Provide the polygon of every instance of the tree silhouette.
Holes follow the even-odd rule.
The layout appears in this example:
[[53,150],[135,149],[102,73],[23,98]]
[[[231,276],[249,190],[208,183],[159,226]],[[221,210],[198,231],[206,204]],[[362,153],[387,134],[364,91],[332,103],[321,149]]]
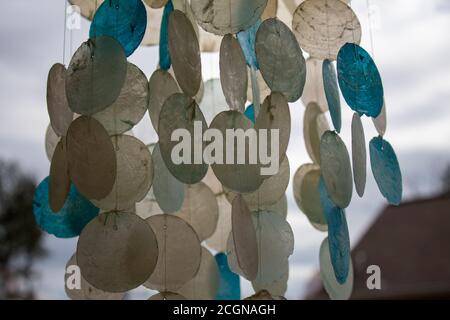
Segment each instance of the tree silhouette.
[[33,265],[35,258],[45,253],[41,245],[42,235],[35,222],[33,214],[32,202],[36,185],[33,179],[23,173],[16,165],[0,160],[0,299],[34,299],[35,295],[32,282],[34,276]]

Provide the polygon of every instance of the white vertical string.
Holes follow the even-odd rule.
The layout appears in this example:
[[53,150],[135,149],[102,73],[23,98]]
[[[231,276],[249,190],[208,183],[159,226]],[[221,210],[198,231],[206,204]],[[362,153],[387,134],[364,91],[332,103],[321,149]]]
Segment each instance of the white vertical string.
[[67,19],[67,1],[65,1],[64,10],[64,18],[63,35],[63,49],[62,56],[63,54],[62,61],[62,62],[65,66],[66,58],[66,37]]
[[370,0],[366,0],[367,14],[368,18],[369,32],[370,41],[371,49],[371,54],[373,59],[375,59],[374,45],[372,19],[370,10],[371,4],[370,5]]

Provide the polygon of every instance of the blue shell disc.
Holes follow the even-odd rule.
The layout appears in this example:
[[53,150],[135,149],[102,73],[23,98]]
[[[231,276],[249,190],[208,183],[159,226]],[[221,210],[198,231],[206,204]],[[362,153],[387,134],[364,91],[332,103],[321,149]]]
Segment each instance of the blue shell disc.
[[256,23],[246,30],[237,33],[237,38],[242,49],[247,63],[251,67],[253,67],[258,70],[259,66],[257,61],[255,47],[256,38],[256,34],[261,24],[261,20],[259,18]]
[[390,204],[399,205],[402,198],[402,176],[398,160],[395,152],[389,142],[388,142],[381,137],[375,137],[370,142],[370,159],[372,171],[380,191]]
[[350,243],[348,227],[345,215],[345,210],[335,206],[333,204],[327,193],[323,177],[320,178],[319,187],[321,202],[321,204],[324,210],[328,224],[328,234],[329,246],[331,261],[336,279],[340,284],[344,284],[346,281],[349,273],[350,263]]
[[171,65],[171,58],[169,48],[169,34],[168,30],[169,18],[170,14],[174,11],[174,7],[172,2],[173,1],[169,0],[165,6],[161,23],[160,34],[159,49],[160,69],[164,70],[166,71],[170,69]]
[[350,255],[350,246],[349,233],[345,214],[345,210],[337,207],[332,209],[327,216],[328,224],[328,235],[331,260],[337,281],[341,284],[344,284],[347,279],[349,271]]
[[325,181],[324,180],[323,176],[321,176],[319,181],[319,185],[320,201],[322,208],[324,211],[326,220],[329,212],[331,212],[335,205],[331,199],[326,189]]
[[219,269],[220,277],[220,281],[215,300],[240,300],[240,280],[239,276],[231,271],[229,267],[226,255],[222,253],[218,253],[215,257]]
[[98,215],[99,211],[95,206],[78,192],[73,184],[71,184],[69,194],[63,207],[58,213],[54,213],[50,208],[48,194],[49,182],[49,178],[47,177],[40,183],[35,192],[33,202],[33,209],[36,222],[43,230],[50,234],[52,234],[59,238],[71,238],[79,236],[84,227],[94,218]]
[[348,105],[356,112],[375,118],[379,115],[383,106],[384,96],[384,92],[381,78],[378,70],[374,62],[367,51],[356,44],[351,43],[347,43],[339,51],[337,59],[337,65],[339,85],[343,95]]
[[254,124],[256,120],[255,116],[254,107],[254,105],[252,104],[248,106],[245,111],[244,114],[248,119],[252,121],[253,125]]
[[90,39],[99,36],[110,36],[116,39],[123,47],[127,57],[131,55],[142,42],[147,26],[147,14],[146,9],[141,0],[110,0],[104,2],[97,11],[93,19],[90,29]]
[[330,113],[335,130],[340,134],[341,128],[341,109],[339,92],[336,72],[333,63],[327,59],[323,61],[322,72],[324,88],[327,101],[329,108]]

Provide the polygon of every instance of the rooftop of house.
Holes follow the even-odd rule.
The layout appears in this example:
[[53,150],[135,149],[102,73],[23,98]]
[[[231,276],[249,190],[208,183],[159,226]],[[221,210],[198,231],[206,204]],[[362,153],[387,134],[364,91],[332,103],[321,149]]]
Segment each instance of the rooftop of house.
[[[450,297],[450,192],[433,198],[417,200],[404,203],[399,206],[387,206],[352,251],[352,257],[354,269],[354,287],[351,299],[368,299],[439,298]],[[378,265],[381,270],[381,290],[369,290],[366,283],[369,276],[366,268],[371,265]],[[311,281],[306,299],[327,299],[328,297],[321,284],[318,273]]]

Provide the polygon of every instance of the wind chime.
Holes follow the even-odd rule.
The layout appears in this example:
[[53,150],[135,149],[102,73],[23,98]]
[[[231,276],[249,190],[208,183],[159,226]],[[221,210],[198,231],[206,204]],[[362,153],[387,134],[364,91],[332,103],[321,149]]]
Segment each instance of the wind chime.
[[[321,277],[325,288],[332,299],[349,299],[353,285],[353,274],[345,209],[350,203],[354,184],[359,196],[363,196],[366,182],[366,145],[362,123],[364,117],[372,118],[380,135],[369,142],[371,168],[381,193],[392,204],[400,204],[402,192],[401,174],[396,156],[390,144],[383,138],[386,128],[383,86],[377,67],[368,53],[360,46],[361,26],[351,7],[342,0],[125,0],[70,0],[91,23],[89,39],[75,51],[68,67],[57,63],[49,70],[47,100],[50,123],[46,135],[46,150],[51,163],[49,176],[41,182],[35,193],[34,210],[36,221],[43,230],[60,238],[79,237],[76,252],[66,266],[79,266],[81,273],[81,287],[65,289],[71,299],[121,299],[129,291],[142,285],[160,292],[149,299],[241,299],[239,276],[251,281],[256,294],[248,299],[284,299],[289,275],[289,257],[294,251],[294,235],[288,222],[286,192],[289,183],[290,167],[286,152],[290,138],[291,122],[289,104],[301,99],[306,106],[304,118],[304,140],[312,163],[302,165],[295,174],[293,184],[294,197],[301,210],[318,231],[329,232],[320,249]],[[175,130],[182,129],[194,136],[197,123],[202,132],[213,129],[225,136],[228,129],[277,129],[279,133],[278,172],[267,176],[260,175],[261,163],[208,163],[203,159],[186,163],[175,163],[171,156],[176,143],[171,140]],[[148,80],[142,71],[126,59],[139,47],[159,44],[159,67]],[[339,136],[341,125],[340,91],[354,113],[352,124],[352,163],[345,144]],[[220,52],[220,78],[202,82],[200,52]],[[160,140],[148,146],[133,136],[132,129],[147,113]],[[190,147],[204,151],[211,144],[195,138]],[[331,130],[324,113],[329,111],[333,126]],[[302,49],[309,55],[305,62]]]

